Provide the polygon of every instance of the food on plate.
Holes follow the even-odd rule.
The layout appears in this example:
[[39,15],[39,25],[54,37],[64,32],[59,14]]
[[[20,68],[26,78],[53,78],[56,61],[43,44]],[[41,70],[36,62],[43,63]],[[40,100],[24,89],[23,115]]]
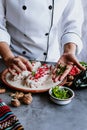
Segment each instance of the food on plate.
[[28,71],[22,71],[21,73],[14,75],[10,75],[9,79],[13,81],[22,80],[27,77],[30,72]]
[[[14,75],[12,75],[8,78],[10,78],[10,80],[14,81],[26,79],[25,78],[32,72],[28,71],[22,71],[21,73]],[[33,60],[32,64],[33,68],[32,73],[36,71],[38,68],[39,66],[40,68],[41,64],[40,62],[34,62]]]
[[52,78],[53,73],[52,72],[53,68],[54,70],[55,65],[47,63],[34,61],[34,62],[31,63],[33,67],[33,68],[32,72],[27,70],[25,74],[24,70],[22,73],[18,74],[17,73],[15,78],[15,76],[11,76],[13,75],[6,69],[2,74],[2,79],[5,84],[12,89],[19,91],[17,90],[19,90],[26,93],[27,92],[37,93],[41,92],[45,92],[47,91],[52,87],[60,84],[63,83],[63,80],[61,81],[54,82]]
[[31,63],[33,67],[33,71],[32,69],[33,73],[35,71],[41,66],[41,62],[32,61]]
[[69,90],[68,90],[65,88],[61,88],[58,86],[56,86],[52,88],[52,95],[57,98],[60,99],[68,99],[70,97]]
[[51,74],[51,70],[50,65],[44,64],[42,65],[38,68],[37,69],[36,71],[32,71],[32,73],[30,73],[26,79],[25,78],[24,84],[29,87],[32,88],[36,87],[36,88],[41,85],[43,85],[45,81],[49,78],[51,78],[52,80]]
[[[52,74],[51,74],[53,66],[52,65],[44,64],[46,63],[41,64],[41,62],[34,62],[36,61],[32,62],[33,69],[32,72],[28,71],[23,71],[22,73],[18,74],[17,74],[14,76],[13,77],[10,73],[9,78],[9,79],[12,83],[12,80],[14,82],[18,81],[16,82],[20,81],[20,83],[24,86],[28,87],[29,88],[38,88],[38,86],[43,86],[46,82],[46,81],[53,82],[52,79]],[[50,81],[49,80],[50,78]]]

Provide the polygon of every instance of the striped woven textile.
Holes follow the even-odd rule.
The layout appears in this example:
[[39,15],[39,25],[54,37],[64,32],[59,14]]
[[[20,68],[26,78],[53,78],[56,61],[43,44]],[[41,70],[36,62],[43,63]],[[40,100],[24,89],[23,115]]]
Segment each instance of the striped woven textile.
[[4,104],[6,103],[4,102],[0,99],[0,130],[24,130],[23,126],[22,126],[17,118],[10,109],[8,105]]

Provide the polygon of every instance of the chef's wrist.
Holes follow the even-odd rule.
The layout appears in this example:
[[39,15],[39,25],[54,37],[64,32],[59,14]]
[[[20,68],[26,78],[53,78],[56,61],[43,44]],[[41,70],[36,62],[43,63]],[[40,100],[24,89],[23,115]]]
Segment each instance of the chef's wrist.
[[67,53],[75,55],[76,53],[76,44],[72,43],[68,43],[64,45],[64,53]]

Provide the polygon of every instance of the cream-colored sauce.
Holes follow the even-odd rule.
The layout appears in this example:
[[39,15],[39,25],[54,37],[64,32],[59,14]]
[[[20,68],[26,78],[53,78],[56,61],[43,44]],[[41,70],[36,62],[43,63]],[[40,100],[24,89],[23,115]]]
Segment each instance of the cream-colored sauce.
[[10,75],[11,77],[10,73],[7,73],[6,76],[6,80],[9,84],[10,85],[16,88],[20,88],[28,90],[41,90],[48,89],[54,86],[59,84],[61,82],[59,81],[55,83],[52,81],[51,76],[48,76],[47,80],[45,81],[43,85],[31,88],[30,89],[27,85],[23,85],[23,81],[22,80],[18,80],[14,81],[10,80]]

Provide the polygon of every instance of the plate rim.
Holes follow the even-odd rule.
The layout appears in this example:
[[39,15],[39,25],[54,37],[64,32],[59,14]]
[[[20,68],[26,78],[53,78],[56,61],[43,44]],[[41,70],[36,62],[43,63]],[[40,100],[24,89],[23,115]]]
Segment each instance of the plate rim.
[[[6,74],[9,72],[8,69],[6,69],[2,72],[1,77],[2,82],[6,85],[6,87],[13,89],[11,90],[21,91],[27,93],[27,92],[36,93],[41,93],[46,92],[52,87],[41,89],[31,89],[33,90],[29,89],[25,89],[16,87],[10,84],[6,81]],[[66,79],[65,79],[60,83],[57,85],[63,85],[66,81]]]
[[43,89],[37,89],[39,90],[35,89],[31,90],[30,88],[30,90],[28,89],[18,88],[10,84],[6,81],[6,77],[5,77],[8,72],[8,69],[6,69],[2,72],[1,77],[1,79],[5,85],[8,85],[6,87],[10,88],[14,90],[21,91],[27,93],[25,92],[38,93],[45,92],[49,90],[51,88]]

